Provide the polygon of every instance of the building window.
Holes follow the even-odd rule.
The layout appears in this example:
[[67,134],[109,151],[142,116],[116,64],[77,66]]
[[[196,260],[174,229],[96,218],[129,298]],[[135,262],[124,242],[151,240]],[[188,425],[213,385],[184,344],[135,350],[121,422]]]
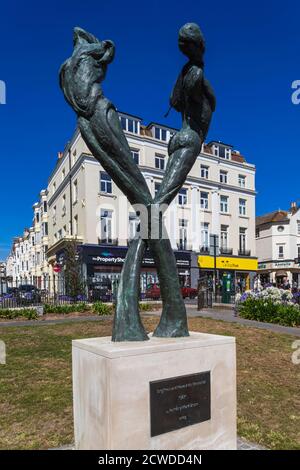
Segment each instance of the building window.
[[47,213],[47,203],[45,200],[43,203],[43,209],[44,213]]
[[76,203],[78,200],[78,184],[76,179],[73,183],[73,203]]
[[243,175],[239,174],[238,177],[238,183],[241,188],[245,188],[246,186],[246,177]]
[[186,205],[187,203],[187,189],[183,188],[181,188],[178,195],[178,204],[182,206],[182,205]]
[[227,249],[228,247],[228,226],[224,225],[221,225],[220,238],[220,245],[221,249]]
[[200,192],[200,205],[201,209],[208,209],[208,193],[206,192]]
[[65,169],[63,169],[62,172],[62,183],[64,181],[65,177]]
[[58,238],[59,240],[62,239],[62,230],[61,228],[58,232]]
[[297,234],[300,235],[300,221],[297,221]]
[[135,120],[131,118],[127,118],[123,116],[121,116],[120,119],[121,125],[124,131],[130,132],[132,133],[139,134],[139,130],[140,124],[138,120]]
[[46,222],[44,222],[42,228],[42,232],[43,236],[48,236],[48,223]]
[[258,228],[256,228],[256,238],[259,238],[260,236],[260,229]]
[[138,166],[139,164],[139,151],[137,150],[131,150],[131,154],[134,161]]
[[213,155],[217,157],[219,156],[219,146],[215,145],[213,145]]
[[230,159],[231,155],[231,149],[229,148],[225,148],[225,159]]
[[76,214],[74,217],[74,224],[73,228],[74,236],[77,237],[78,235],[78,217]]
[[209,224],[207,223],[201,223],[201,250],[199,251],[208,251],[209,247]]
[[220,212],[224,213],[228,213],[228,198],[229,200],[228,196],[225,196],[221,195],[220,198]]
[[101,242],[104,243],[112,243],[112,211],[104,209],[101,209],[101,218],[100,222],[101,238]]
[[246,251],[246,228],[244,228],[240,227],[239,232],[239,249],[241,254],[244,254]]
[[40,219],[40,215],[38,211],[36,214],[36,223],[39,223]]
[[230,158],[231,154],[231,149],[229,148],[223,147],[225,146],[220,146],[219,149],[219,155],[217,155],[221,158],[229,160],[228,159]]
[[62,215],[64,216],[66,212],[66,195],[64,194],[62,198]]
[[239,199],[239,215],[245,216],[246,214],[246,200],[244,199]]
[[52,194],[54,194],[56,190],[56,184],[54,181],[52,189]]
[[297,250],[298,264],[300,260],[300,245],[297,245]]
[[166,141],[167,141],[167,132],[166,130],[159,127],[154,127],[154,137],[159,140]]
[[165,168],[165,157],[163,155],[155,154],[155,168],[160,170],[164,170]]
[[186,250],[187,248],[187,227],[188,221],[185,219],[179,219],[179,244],[178,248],[181,250]]
[[203,178],[208,179],[209,175],[209,167],[204,165],[201,165],[200,170],[200,174],[202,179]]
[[155,182],[155,197],[160,189],[161,185],[161,184],[157,182]]
[[53,224],[56,224],[56,206],[53,207],[53,213],[52,211],[53,217]]
[[108,193],[111,194],[112,192],[112,186],[111,177],[105,172],[100,171],[100,191],[104,193]]
[[284,245],[278,245],[278,259],[283,259],[284,257]]
[[136,213],[129,213],[129,233],[128,235],[130,240],[134,239],[139,231],[139,226],[140,222],[139,218]]
[[223,170],[220,170],[220,183],[227,184],[227,176],[228,172]]

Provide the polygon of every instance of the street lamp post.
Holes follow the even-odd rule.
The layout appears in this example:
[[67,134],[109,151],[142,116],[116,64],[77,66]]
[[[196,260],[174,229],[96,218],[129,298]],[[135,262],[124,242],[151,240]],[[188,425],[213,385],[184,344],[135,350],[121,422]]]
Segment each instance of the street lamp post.
[[217,234],[211,234],[210,239],[210,254],[213,255],[214,259],[214,284],[213,282],[214,296],[216,302],[217,292],[217,257],[219,253],[219,238]]

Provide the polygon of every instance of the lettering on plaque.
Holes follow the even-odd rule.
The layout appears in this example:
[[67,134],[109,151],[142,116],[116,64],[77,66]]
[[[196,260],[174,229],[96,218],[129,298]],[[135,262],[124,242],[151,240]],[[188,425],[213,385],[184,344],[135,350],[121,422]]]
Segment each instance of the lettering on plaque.
[[211,419],[211,410],[210,371],[187,375],[150,382],[150,408],[151,430],[151,437],[152,437],[188,426],[206,421]]

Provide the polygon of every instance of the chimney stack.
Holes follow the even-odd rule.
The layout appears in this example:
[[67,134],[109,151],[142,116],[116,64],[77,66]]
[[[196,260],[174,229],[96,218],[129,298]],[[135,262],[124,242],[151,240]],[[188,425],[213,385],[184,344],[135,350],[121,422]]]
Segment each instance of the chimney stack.
[[296,202],[291,202],[291,213],[294,214],[296,213],[298,209],[297,204]]

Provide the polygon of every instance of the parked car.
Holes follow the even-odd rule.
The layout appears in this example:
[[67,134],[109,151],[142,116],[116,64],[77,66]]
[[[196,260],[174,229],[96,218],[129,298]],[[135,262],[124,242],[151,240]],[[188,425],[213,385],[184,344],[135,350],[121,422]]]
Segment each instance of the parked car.
[[[149,284],[151,285],[147,286],[145,297],[149,299],[156,300],[160,299],[160,288],[159,284]],[[188,298],[192,299],[196,298],[197,294],[197,289],[185,286],[186,287],[181,287],[181,291],[183,299]]]
[[193,299],[197,297],[197,289],[191,287],[185,286],[186,287],[182,287],[181,290],[182,296],[184,299],[187,298]]
[[21,305],[26,304],[36,304],[41,302],[41,296],[40,292],[34,285],[26,284],[24,285],[20,285],[18,289],[17,295],[17,299],[18,301]]
[[147,287],[145,295],[146,298],[154,300],[158,300],[160,297],[160,289],[159,284],[149,284]]

